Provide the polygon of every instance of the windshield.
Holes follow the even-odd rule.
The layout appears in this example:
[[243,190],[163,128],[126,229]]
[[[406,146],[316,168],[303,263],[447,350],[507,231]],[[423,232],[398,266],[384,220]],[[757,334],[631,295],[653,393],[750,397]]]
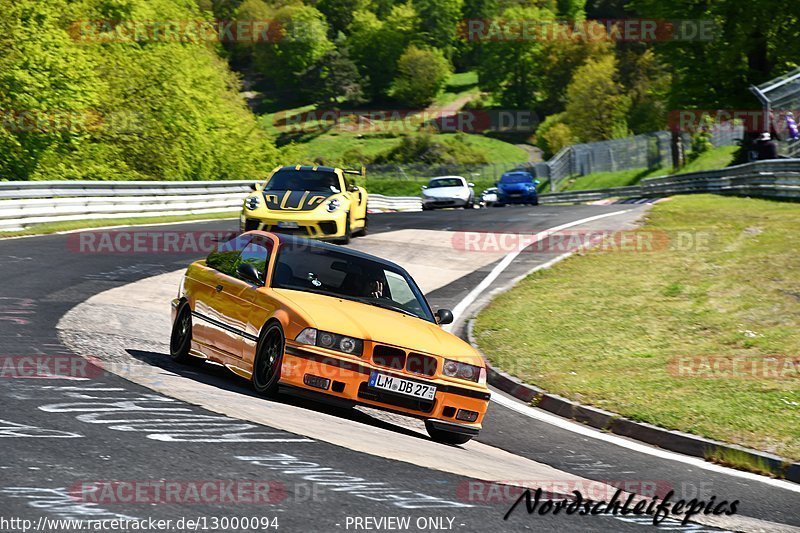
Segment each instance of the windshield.
[[277,171],[266,184],[264,191],[270,191],[283,190],[320,192],[335,193],[341,192],[339,188],[339,178],[334,172],[303,170],[286,169]]
[[459,187],[463,186],[463,180],[456,178],[446,178],[442,179],[435,179],[430,181],[428,186],[429,188],[452,187]]
[[501,183],[506,183],[510,184],[515,183],[532,183],[533,179],[531,175],[526,173],[517,173],[515,174],[508,174],[501,177]]
[[320,294],[352,300],[414,316],[431,322],[435,321],[428,305],[414,281],[403,270],[372,260],[311,245],[299,243],[285,243],[280,247],[271,287],[289,289]]

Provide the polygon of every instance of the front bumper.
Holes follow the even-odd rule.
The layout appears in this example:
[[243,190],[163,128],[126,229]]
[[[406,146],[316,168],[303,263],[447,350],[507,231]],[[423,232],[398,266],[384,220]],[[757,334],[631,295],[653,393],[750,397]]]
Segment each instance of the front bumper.
[[516,193],[500,193],[496,196],[498,197],[497,202],[500,203],[510,204],[521,203],[532,203],[536,202],[538,198],[538,194]]
[[[270,212],[263,214],[244,210],[240,217],[240,231],[261,230],[296,235],[308,238],[318,238],[323,239],[340,238],[345,236],[346,229],[347,213],[341,210],[331,213],[322,214],[316,211],[310,212]],[[295,223],[297,227],[279,227],[279,223],[288,223]]]
[[462,207],[468,204],[469,200],[457,197],[448,198],[444,198],[422,197],[422,203],[425,208],[435,208],[458,207]]
[[[332,356],[311,346],[290,343],[287,344],[281,371],[280,383],[305,395],[317,396],[320,400],[338,404],[360,404],[429,420],[437,420],[450,425],[441,429],[475,435],[480,430],[483,418],[486,412],[490,395],[488,389],[458,385],[445,380],[413,375],[373,364],[369,361],[356,358]],[[371,371],[378,371],[382,373],[437,386],[434,400],[425,400],[368,387]],[[304,378],[306,374],[331,380],[328,389],[322,389],[308,385]],[[456,419],[458,413],[461,409],[478,413],[477,419],[471,423]]]

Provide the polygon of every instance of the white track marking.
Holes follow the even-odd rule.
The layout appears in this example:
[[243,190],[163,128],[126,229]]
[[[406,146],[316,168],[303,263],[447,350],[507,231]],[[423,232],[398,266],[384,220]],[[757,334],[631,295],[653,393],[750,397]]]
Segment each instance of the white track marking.
[[684,455],[654,447],[590,428],[534,408],[495,392],[492,396],[492,401],[523,415],[577,434],[603,441],[638,452],[669,460],[677,461],[706,470],[754,481],[760,482],[800,494],[800,485],[747,472],[728,468],[693,457]]
[[[453,326],[459,318],[467,309],[496,279],[520,254],[524,250],[516,250],[506,255],[476,287],[462,300],[456,305],[452,311],[453,315],[453,324],[446,326],[443,330],[452,331]],[[531,246],[551,234],[564,229],[608,217],[630,212],[633,209],[627,209],[594,216],[581,219],[547,229],[536,234],[530,243]]]

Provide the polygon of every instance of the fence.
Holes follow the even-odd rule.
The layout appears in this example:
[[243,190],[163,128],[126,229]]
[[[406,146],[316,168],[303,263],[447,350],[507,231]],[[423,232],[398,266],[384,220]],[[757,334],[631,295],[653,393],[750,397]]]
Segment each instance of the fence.
[[[40,182],[0,182],[0,231],[20,230],[35,224],[90,219],[94,220],[195,214],[207,214],[238,211],[253,182],[246,181],[191,182],[105,181],[44,181]],[[368,209],[376,210],[421,211],[421,200],[415,197],[389,197],[371,194],[368,198]]]
[[[600,172],[610,172],[645,168],[650,169],[672,166],[671,149],[671,132],[661,131],[619,139],[572,145],[564,148],[548,161],[533,166],[537,177],[549,179],[551,192],[555,191],[559,183],[572,176],[580,176]],[[744,127],[725,124],[711,129],[711,143],[716,147],[734,144],[743,137]],[[682,145],[687,148],[691,147],[691,137],[685,133],[681,135]]]
[[574,203],[599,200],[618,197],[661,197],[674,194],[707,193],[791,200],[800,200],[800,159],[786,159],[754,162],[720,169],[645,179],[635,186],[565,192],[541,195],[540,203]]

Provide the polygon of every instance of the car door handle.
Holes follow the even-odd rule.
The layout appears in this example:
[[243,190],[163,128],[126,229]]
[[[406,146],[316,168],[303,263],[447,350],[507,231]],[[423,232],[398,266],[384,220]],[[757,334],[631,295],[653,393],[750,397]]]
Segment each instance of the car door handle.
[[215,287],[215,291],[219,293],[220,292],[224,289],[223,285],[219,284]]

